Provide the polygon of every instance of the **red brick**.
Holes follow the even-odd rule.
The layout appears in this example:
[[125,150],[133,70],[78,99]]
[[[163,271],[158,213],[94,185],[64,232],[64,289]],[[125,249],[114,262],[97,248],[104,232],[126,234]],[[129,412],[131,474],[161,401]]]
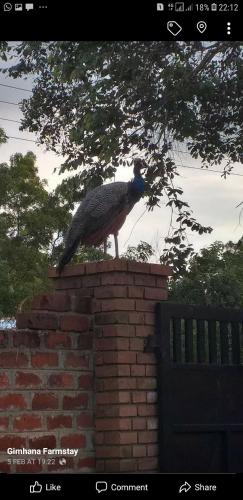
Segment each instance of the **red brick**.
[[150,312],[146,313],[145,314],[145,324],[148,325],[155,325],[155,314],[153,313],[148,313]]
[[90,326],[90,320],[88,316],[77,314],[65,314],[67,315],[62,315],[60,318],[60,329],[66,331],[75,331],[79,332],[88,330]]
[[100,351],[123,350],[129,350],[129,339],[125,338],[103,338],[99,339],[99,337],[96,341],[96,350]]
[[132,426],[133,430],[146,430],[146,418],[142,417],[136,417],[132,419]]
[[11,472],[11,468],[10,463],[9,465],[6,461],[4,462],[0,462],[0,473],[9,473]]
[[100,366],[96,368],[96,376],[99,377],[112,377],[117,376],[125,377],[130,376],[130,366],[128,365],[119,365],[115,364],[115,365],[104,366]]
[[0,396],[0,409],[3,410],[7,410],[26,409],[27,407],[27,403],[23,395],[22,394],[8,393],[10,394]]
[[0,430],[3,431],[8,430],[9,422],[9,417],[0,417]]
[[[61,276],[67,277],[70,276],[80,276],[84,274],[85,272],[85,264],[82,263],[78,264],[65,266],[61,274]],[[54,278],[59,276],[58,272],[57,272],[56,268],[49,268],[48,271],[48,277],[54,277]]]
[[135,366],[131,366],[131,376],[134,377],[144,377],[145,375],[145,366],[143,365],[133,365]]
[[156,416],[158,411],[157,406],[158,405],[150,404],[139,404],[137,408],[138,414],[138,416],[144,416],[149,417]]
[[75,383],[74,376],[69,373],[66,372],[62,373],[52,373],[49,377],[47,382],[48,386],[52,387],[61,388],[73,388],[75,387]]
[[0,367],[3,368],[13,368],[24,367],[28,366],[28,358],[26,354],[21,353],[11,351],[13,352],[4,352],[0,353]]
[[57,332],[49,332],[45,334],[45,346],[48,348],[70,348],[71,346],[71,338],[69,333],[56,331]]
[[85,279],[81,277],[66,277],[65,279],[63,278],[55,279],[54,282],[54,286],[56,290],[60,290],[79,289],[82,285],[82,279]]
[[85,414],[83,413],[77,416],[77,427],[80,428],[92,428],[93,430],[94,424],[94,418],[92,414]]
[[112,297],[119,298],[123,298],[127,297],[127,287],[125,286],[118,286],[115,285],[111,286],[103,286],[95,288],[94,292],[94,296],[97,298],[114,298]]
[[17,387],[24,387],[29,388],[33,387],[40,386],[44,383],[43,382],[40,376],[35,373],[29,372],[16,372],[15,379],[15,383]]
[[56,437],[53,435],[52,435],[46,434],[48,435],[38,437],[34,437],[29,439],[29,444],[30,448],[39,448],[41,449],[45,447],[51,449],[56,447]]
[[40,352],[31,356],[31,363],[34,368],[54,367],[58,366],[58,354],[56,353]]
[[116,311],[131,311],[135,309],[135,301],[131,299],[117,298],[106,300],[102,300],[101,303],[101,309],[103,312]]
[[112,364],[116,363],[121,364],[132,364],[136,363],[136,354],[135,352],[127,351],[117,351],[119,352],[113,351],[107,351],[103,353],[104,363],[107,364]]
[[4,373],[0,373],[0,388],[3,389],[8,387],[9,385],[9,379],[7,374],[3,372]]
[[132,402],[135,403],[146,403],[146,391],[133,391],[132,396]]
[[133,456],[136,457],[145,457],[146,455],[146,446],[144,445],[134,445],[133,448]]
[[88,369],[90,364],[90,359],[89,355],[83,355],[78,352],[70,352],[66,354],[65,362],[64,366],[66,367],[64,368],[73,368],[84,369]]
[[136,389],[136,380],[135,378],[127,377],[118,377],[120,378],[109,379],[102,381],[103,383],[103,390],[129,390]]
[[73,473],[75,466],[73,457],[66,456],[66,455],[62,457],[63,456],[59,455],[59,458],[64,458],[65,460],[65,466],[64,466],[61,464],[60,464],[59,460],[54,460],[54,463],[51,463],[47,465],[47,470],[51,472],[54,471],[59,471],[62,473],[64,473],[71,470]]
[[147,455],[150,457],[155,456],[156,458],[159,454],[159,448],[158,444],[148,444],[147,447]]
[[155,286],[156,284],[156,278],[153,276],[146,274],[138,274],[134,276],[134,281],[135,285],[148,286]]
[[100,325],[105,324],[128,324],[129,322],[129,316],[134,313],[129,312],[131,313],[121,311],[117,312],[113,312],[101,313],[96,314],[95,320],[96,324]]
[[140,458],[138,462],[138,469],[141,471],[145,471],[156,472],[158,469],[158,459],[156,458],[151,458],[147,457],[145,458]]
[[138,273],[149,274],[150,272],[150,265],[147,263],[142,263],[133,261],[129,261],[131,262],[128,262],[128,271]]
[[144,294],[144,287],[140,286],[128,286],[128,297],[131,298],[143,298]]
[[143,353],[139,352],[138,354],[137,352],[137,363],[140,364],[155,364],[156,362],[155,354],[153,353]]
[[156,275],[167,276],[165,277],[173,275],[173,271],[172,267],[167,266],[158,264],[150,264],[150,273]]
[[5,332],[1,331],[0,332],[0,347],[7,347],[9,343],[9,341],[10,335]]
[[32,404],[32,409],[35,410],[58,409],[58,398],[55,394],[51,393],[35,393],[33,397]]
[[135,459],[129,460],[125,460],[125,459],[120,462],[120,472],[129,472],[127,473],[136,472],[137,470],[137,461],[133,460]]
[[143,353],[144,347],[144,339],[142,338],[143,339],[137,338],[133,338],[135,339],[130,339],[130,350],[142,351]]
[[49,430],[63,428],[71,428],[72,426],[72,416],[66,415],[57,415],[53,416],[48,416],[47,419],[47,429]]
[[124,404],[119,407],[119,416],[124,417],[130,417],[137,416],[137,409],[136,405],[132,405]]
[[131,457],[132,455],[132,447],[129,445],[125,445],[121,446],[99,446],[96,451],[96,457],[99,458],[122,458]]
[[162,288],[145,288],[145,293],[144,295],[145,299],[149,299],[161,301],[159,300],[167,300],[168,295],[167,290],[166,290]]
[[82,389],[88,389],[92,390],[93,386],[93,375],[91,374],[86,374],[84,375],[80,375],[79,379],[78,380],[78,387]]
[[97,275],[93,275],[89,276],[87,275],[83,277],[83,282],[82,280],[83,286],[83,287],[87,288],[88,287],[96,287],[100,285],[101,283],[101,277]]
[[129,315],[129,323],[133,324],[137,324],[141,325],[144,324],[145,320],[145,314],[140,312],[130,312]]
[[86,444],[86,439],[85,435],[81,434],[69,434],[69,435],[61,437],[61,447],[80,448],[84,448]]
[[50,330],[54,330],[58,329],[58,318],[57,314],[53,313],[42,312],[38,313],[34,312],[28,312],[24,313],[18,313],[16,316],[16,322],[17,328],[27,328],[31,329]]
[[124,259],[113,259],[111,260],[96,262],[92,272],[88,270],[94,265],[93,263],[89,264],[86,264],[86,270],[87,274],[90,272],[100,273],[118,271],[127,271],[127,261]]
[[101,284],[104,285],[133,285],[133,277],[132,275],[125,272],[113,272],[111,273],[105,273],[101,275]]
[[127,418],[107,418],[99,419],[100,418],[96,419],[96,430],[98,431],[102,431],[121,430],[126,431],[131,430],[131,419]]
[[20,431],[41,429],[42,428],[42,424],[41,417],[37,415],[31,414],[24,414],[15,418],[13,422],[13,430],[16,431]]
[[12,434],[7,435],[5,434],[4,436],[0,437],[0,451],[2,451],[6,452],[7,448],[21,448],[26,446],[26,438],[18,436],[14,435],[16,434],[10,435]]
[[105,444],[113,444],[111,445],[118,444],[125,445],[132,444],[136,444],[137,442],[137,432],[129,431],[119,432],[121,431],[111,431],[105,433]]
[[135,326],[131,325],[106,325],[101,328],[103,336],[106,337],[131,337],[135,335]]
[[96,404],[105,404],[124,403],[129,403],[130,401],[130,393],[126,391],[112,391],[108,392],[96,393]]
[[150,417],[148,418],[147,419],[147,429],[150,430],[157,430],[158,428],[158,417]]
[[151,335],[153,336],[155,334],[154,327],[150,326],[141,325],[137,326],[136,327],[136,336],[139,337],[147,337]]
[[95,472],[95,457],[88,457],[84,458],[81,458],[78,462],[78,468],[82,470],[81,471],[85,472],[86,470]]
[[74,294],[70,294],[71,305],[70,310],[77,313],[87,314],[91,314],[92,310],[92,300],[90,296],[82,296],[80,292],[81,291],[79,291]]
[[93,336],[90,331],[88,335],[87,335],[83,333],[78,336],[78,344],[77,344],[79,349],[89,350],[93,348]]
[[88,402],[88,394],[86,393],[78,393],[80,394],[71,395],[67,395],[63,397],[63,409],[66,410],[70,410],[82,408],[87,408]]
[[157,385],[157,380],[154,376],[154,378],[150,377],[147,377],[143,378],[137,379],[137,389],[143,390],[147,390],[156,389]]
[[70,298],[68,294],[64,293],[45,293],[47,294],[42,294],[34,297],[32,301],[31,308],[32,309],[38,309],[52,311],[60,311],[58,312],[66,311],[70,310]]
[[156,403],[158,400],[158,396],[157,391],[148,391],[147,394],[147,403]]
[[17,464],[16,467],[16,472],[19,473],[38,473],[42,472],[42,464],[37,463],[39,462],[35,462],[33,463]]
[[147,365],[146,368],[146,376],[151,377],[156,377],[157,375],[157,366],[153,365]]
[[151,444],[152,443],[156,443],[158,438],[158,435],[157,431],[152,430],[150,431],[143,431],[139,432],[138,437],[138,442],[141,443],[147,443]]
[[40,336],[37,332],[29,331],[31,332],[25,331],[17,330],[14,336],[13,337],[13,346],[18,347],[22,346],[32,348],[36,348],[40,346]]
[[[161,277],[156,277],[156,287],[160,288],[164,288],[167,289],[167,278]],[[151,286],[153,286],[152,284]]]
[[155,306],[157,302],[153,300],[136,300],[135,309],[137,310],[135,311],[153,312],[155,312]]

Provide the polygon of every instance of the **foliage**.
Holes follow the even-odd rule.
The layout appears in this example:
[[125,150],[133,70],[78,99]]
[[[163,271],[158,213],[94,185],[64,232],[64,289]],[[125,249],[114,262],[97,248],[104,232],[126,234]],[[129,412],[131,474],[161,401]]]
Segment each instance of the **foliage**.
[[169,298],[174,301],[184,303],[237,307],[243,307],[243,238],[237,243],[228,242],[226,245],[221,242],[215,242],[207,248],[202,249],[199,253],[193,255],[190,259],[188,265],[188,269],[178,278],[173,278],[170,283],[170,289]]
[[134,260],[140,262],[148,262],[150,258],[154,255],[154,251],[152,247],[149,243],[142,241],[135,247],[136,246],[128,246],[127,250],[126,251],[121,257],[130,260]]
[[28,296],[32,296],[48,288],[47,273],[48,265],[55,262],[58,251],[58,235],[62,233],[70,220],[70,216],[66,207],[60,205],[58,198],[54,193],[48,193],[45,181],[41,181],[37,174],[36,159],[33,153],[29,151],[26,155],[16,154],[12,156],[9,163],[0,164],[0,316],[13,316],[20,302]]
[[[243,103],[242,90],[243,86],[242,45],[238,42],[162,42],[158,41],[148,42],[135,41],[101,42],[86,41],[80,42],[21,42],[14,47],[3,45],[2,50],[3,57],[19,56],[19,63],[6,70],[12,78],[25,77],[32,74],[36,77],[32,96],[23,102],[22,108],[24,115],[22,128],[37,133],[40,142],[46,144],[47,148],[64,155],[66,159],[60,171],[74,171],[73,177],[65,182],[61,193],[70,201],[80,200],[87,189],[112,178],[119,164],[125,166],[129,165],[133,156],[140,156],[148,161],[149,167],[146,175],[147,187],[146,193],[149,210],[159,204],[160,196],[167,196],[172,212],[171,231],[166,241],[167,247],[162,257],[163,262],[169,263],[176,257],[179,270],[187,249],[186,232],[188,228],[201,234],[212,230],[193,219],[189,205],[181,198],[182,190],[175,185],[175,178],[179,172],[174,160],[174,152],[180,145],[187,146],[193,158],[200,158],[204,167],[218,164],[222,165],[225,177],[231,170],[234,162],[242,162],[243,132]],[[180,251],[175,256],[175,250],[179,247]]]

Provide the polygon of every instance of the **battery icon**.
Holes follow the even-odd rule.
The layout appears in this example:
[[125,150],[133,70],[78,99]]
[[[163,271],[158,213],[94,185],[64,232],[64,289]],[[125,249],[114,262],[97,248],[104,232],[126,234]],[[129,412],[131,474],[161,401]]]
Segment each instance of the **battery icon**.
[[216,11],[217,9],[217,5],[218,4],[215,3],[211,4],[211,9],[212,11]]

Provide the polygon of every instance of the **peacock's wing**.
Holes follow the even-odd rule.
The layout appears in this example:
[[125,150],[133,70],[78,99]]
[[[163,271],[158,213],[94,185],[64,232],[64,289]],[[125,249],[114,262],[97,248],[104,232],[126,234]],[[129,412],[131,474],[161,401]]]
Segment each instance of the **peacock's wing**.
[[88,193],[78,208],[73,218],[69,229],[65,238],[65,243],[72,247],[73,242],[79,237],[79,243],[84,236],[88,236],[104,226],[110,219],[120,213],[128,204],[128,183],[124,182],[116,182],[110,184],[99,186]]

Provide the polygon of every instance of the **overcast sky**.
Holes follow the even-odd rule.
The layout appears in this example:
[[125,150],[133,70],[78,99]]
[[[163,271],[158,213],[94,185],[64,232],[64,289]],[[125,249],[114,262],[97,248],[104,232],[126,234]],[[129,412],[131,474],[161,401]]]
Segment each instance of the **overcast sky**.
[[[235,207],[243,200],[243,167],[240,163],[235,165],[234,173],[241,174],[242,177],[230,175],[225,181],[218,173],[202,170],[195,170],[181,167],[182,165],[201,168],[200,161],[192,160],[188,154],[179,153],[175,156],[179,169],[180,176],[176,180],[176,185],[181,187],[184,191],[184,200],[188,202],[193,210],[193,215],[201,224],[213,227],[213,232],[209,235],[200,235],[188,231],[188,241],[194,245],[196,250],[209,245],[216,240],[220,240],[224,242],[231,240],[237,242],[243,233],[243,217],[240,225],[239,218],[240,208]],[[140,201],[129,215],[119,235],[119,244],[120,254],[126,249],[127,245],[135,245],[144,240],[154,245],[159,245],[161,249],[164,248],[163,238],[167,235],[170,221],[170,210],[164,206],[168,200],[162,197],[160,207],[151,212],[147,212],[141,217],[145,209],[145,201]],[[46,178],[50,189],[54,188],[60,181],[61,177],[53,173],[53,169],[61,164],[64,159],[50,152],[46,152],[44,147],[36,146],[35,142],[28,142],[23,140],[9,139],[7,144],[0,146],[0,163],[7,162],[12,154],[19,152],[24,154],[28,151],[33,151],[37,157],[37,164],[41,178]],[[20,132],[18,123],[3,120],[3,118],[17,121],[21,119],[21,112],[18,106],[0,102],[0,125],[5,131],[7,135],[35,141],[36,137],[27,131]],[[23,91],[1,86],[3,84],[20,87],[31,90],[32,83],[31,79],[11,79],[0,73],[0,101],[18,103],[30,94]],[[132,170],[121,168],[117,171],[116,180],[129,181],[132,176]],[[216,171],[221,167],[215,166]]]

